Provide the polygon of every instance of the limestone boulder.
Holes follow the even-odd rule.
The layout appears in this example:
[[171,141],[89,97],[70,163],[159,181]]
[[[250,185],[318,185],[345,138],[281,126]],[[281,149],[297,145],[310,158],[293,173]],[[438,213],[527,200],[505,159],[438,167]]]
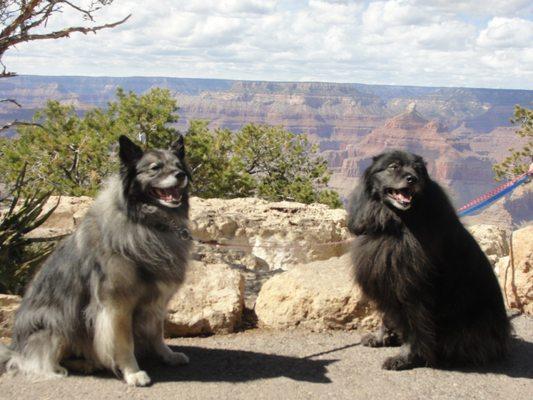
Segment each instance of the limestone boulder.
[[373,328],[378,324],[379,319],[373,309],[362,297],[361,291],[355,286],[350,270],[350,256],[347,254],[343,256],[296,266],[269,279],[261,288],[255,307],[259,327],[281,329],[300,327],[316,331],[331,329],[352,329],[360,327]]
[[209,264],[193,260],[190,265],[185,281],[170,301],[165,329],[166,335],[171,337],[180,336],[189,336],[205,334],[220,334],[233,332],[240,326],[244,307],[244,280],[240,273],[224,264]]
[[292,202],[269,202],[255,198],[243,198],[226,200],[191,198],[191,226],[193,236],[205,241],[215,241],[224,245],[219,250],[213,246],[203,249],[199,248],[199,253],[208,253],[219,252],[223,259],[227,253],[236,252],[242,256],[253,255],[251,269],[255,269],[257,265],[273,270],[278,269],[289,269],[294,265],[341,256],[347,252],[350,236],[346,226],[346,212],[341,209],[332,209],[322,204],[312,204],[308,205]]
[[500,258],[509,254],[509,245],[508,234],[506,230],[498,226],[482,224],[469,226],[468,229],[480,246],[494,267]]
[[533,225],[529,225],[521,229],[514,231],[512,235],[512,263],[511,256],[501,258],[497,266],[499,271],[499,278],[503,288],[508,306],[519,310],[533,316]]
[[0,294],[0,337],[10,337],[12,332],[15,314],[19,306],[21,301],[21,297],[14,295]]
[[92,204],[93,199],[87,196],[75,197],[64,196],[60,197],[56,196],[51,196],[43,209],[43,213],[47,212],[59,202],[56,209],[42,225],[29,234],[30,237],[49,237],[68,234],[72,233],[77,225],[79,224]]

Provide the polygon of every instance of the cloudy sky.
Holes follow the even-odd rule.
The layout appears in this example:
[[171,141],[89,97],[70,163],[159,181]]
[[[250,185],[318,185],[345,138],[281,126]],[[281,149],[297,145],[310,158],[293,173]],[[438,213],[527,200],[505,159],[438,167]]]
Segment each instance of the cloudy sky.
[[[10,69],[22,74],[121,76],[158,76],[290,81],[321,81],[440,86],[458,86],[533,89],[533,2],[529,0],[394,0],[381,1],[345,0],[297,0],[293,1],[241,0],[115,0],[114,4],[99,12],[97,22],[110,22],[131,13],[132,17],[127,23],[113,30],[86,36],[77,33],[69,39],[23,44],[8,52],[4,60]],[[50,28],[81,23],[73,14],[65,13],[48,22]]]

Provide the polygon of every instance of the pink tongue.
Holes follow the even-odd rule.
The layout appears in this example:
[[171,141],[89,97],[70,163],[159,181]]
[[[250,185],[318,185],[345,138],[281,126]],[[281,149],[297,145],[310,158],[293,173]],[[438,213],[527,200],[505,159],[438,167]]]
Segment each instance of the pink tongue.
[[396,196],[397,197],[402,201],[405,202],[410,202],[411,200],[411,196],[409,195],[405,196],[402,192],[398,192]]
[[394,197],[398,200],[405,203],[409,203],[411,200],[411,195],[409,194],[406,195],[399,191],[395,193],[394,192]]
[[174,187],[175,188],[163,189],[157,189],[157,193],[159,197],[165,201],[171,202],[170,201],[174,200],[174,198],[179,198],[179,193],[178,188]]

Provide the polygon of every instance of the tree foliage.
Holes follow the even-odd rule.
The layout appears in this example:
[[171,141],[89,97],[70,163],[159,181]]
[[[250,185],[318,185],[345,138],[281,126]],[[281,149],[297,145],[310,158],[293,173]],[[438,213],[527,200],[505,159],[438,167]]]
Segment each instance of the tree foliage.
[[279,127],[264,125],[249,124],[234,133],[225,129],[209,129],[206,121],[194,121],[190,126],[186,136],[188,145],[189,163],[194,171],[194,193],[202,197],[217,197],[228,198],[248,196],[255,196],[273,201],[288,200],[306,203],[319,202],[338,208],[341,204],[340,199],[337,193],[328,189],[329,174],[326,161],[318,156],[317,147],[309,143],[306,135],[296,135]]
[[516,133],[520,138],[525,138],[525,143],[521,149],[516,150],[512,148],[509,149],[509,155],[500,163],[494,165],[493,168],[497,181],[509,176],[519,175],[528,171],[529,166],[533,161],[533,110],[516,105],[515,107],[514,116],[510,121],[514,124],[519,124],[519,127]]
[[[13,181],[23,164],[28,163],[28,181],[41,189],[67,195],[94,195],[104,178],[117,169],[117,161],[113,151],[118,136],[126,135],[135,141],[142,137],[148,148],[167,147],[178,133],[173,126],[178,120],[176,101],[166,89],[155,88],[142,95],[117,90],[117,100],[109,103],[106,109],[95,108],[80,117],[72,106],[49,101],[44,109],[36,114],[34,121],[39,126],[23,126],[18,128],[18,136],[13,139],[5,139],[0,142],[0,167],[5,172],[7,181]],[[207,121],[191,121],[186,136],[188,159],[193,175],[192,194],[202,197],[214,197],[229,198],[249,196],[256,196],[271,200],[292,200],[306,203],[319,202],[336,207],[341,205],[338,195],[327,188],[329,177],[326,161],[318,156],[316,146],[309,143],[305,135],[295,135],[279,127],[250,124],[235,132],[225,129],[209,129]]]
[[142,136],[149,147],[165,147],[176,136],[176,130],[168,125],[177,121],[175,100],[171,96],[169,91],[164,89],[154,89],[140,96],[117,89],[117,100],[109,103],[106,109],[95,108],[89,111],[83,116],[79,116],[73,106],[60,104],[56,101],[49,101],[43,110],[36,113],[34,120],[35,126],[22,126],[17,129],[18,136],[13,139],[3,139],[0,143],[0,166],[5,173],[5,179],[9,182],[13,181],[24,164],[28,163],[27,181],[43,190],[61,194],[76,196],[95,194],[104,178],[117,169],[117,160],[113,155],[117,139],[122,134],[130,136],[134,140]]

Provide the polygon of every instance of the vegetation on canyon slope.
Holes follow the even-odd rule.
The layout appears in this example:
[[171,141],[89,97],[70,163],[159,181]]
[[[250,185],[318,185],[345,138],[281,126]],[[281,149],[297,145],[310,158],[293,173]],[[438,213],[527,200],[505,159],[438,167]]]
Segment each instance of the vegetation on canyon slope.
[[495,164],[493,168],[497,179],[499,180],[505,177],[519,175],[527,172],[530,164],[533,163],[533,110],[516,105],[515,108],[514,117],[510,120],[514,124],[519,124],[519,127],[515,134],[522,138],[526,138],[526,144],[520,149],[509,148],[510,155],[504,159],[501,163]]

